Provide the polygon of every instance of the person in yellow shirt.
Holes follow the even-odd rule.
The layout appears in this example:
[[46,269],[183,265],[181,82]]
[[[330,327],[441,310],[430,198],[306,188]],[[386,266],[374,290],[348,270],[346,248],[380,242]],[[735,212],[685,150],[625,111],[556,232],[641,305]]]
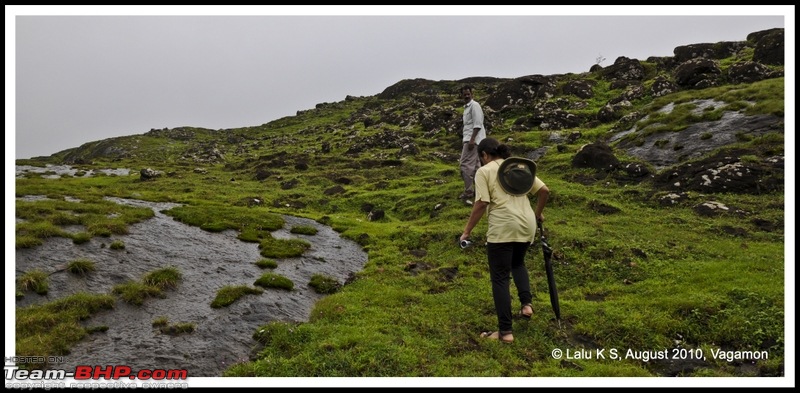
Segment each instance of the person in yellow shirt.
[[[536,175],[536,165],[532,160],[516,157],[512,157],[509,146],[499,143],[496,139],[488,137],[477,146],[478,155],[482,165],[475,175],[475,199],[471,213],[460,239],[466,241],[485,213],[488,219],[487,242],[487,252],[493,298],[498,320],[498,331],[484,332],[480,336],[509,343],[513,341],[511,296],[510,291],[510,278],[513,278],[521,305],[520,316],[529,319],[533,313],[529,274],[524,260],[527,249],[534,240],[537,227],[537,220],[544,222],[543,211],[549,196],[549,189]],[[536,207],[532,208],[528,195],[534,195],[536,199]]]

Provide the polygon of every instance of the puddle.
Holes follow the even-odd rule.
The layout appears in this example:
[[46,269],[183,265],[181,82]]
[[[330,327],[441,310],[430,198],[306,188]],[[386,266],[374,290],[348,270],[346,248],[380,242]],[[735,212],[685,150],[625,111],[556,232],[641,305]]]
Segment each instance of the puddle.
[[[272,321],[307,321],[314,303],[323,297],[308,286],[311,276],[318,273],[333,277],[343,284],[351,274],[361,270],[367,261],[366,253],[354,242],[342,238],[330,228],[309,219],[285,216],[285,228],[272,233],[277,238],[303,238],[312,245],[300,258],[276,259],[278,268],[262,269],[253,264],[261,259],[257,244],[238,241],[235,231],[212,233],[180,223],[159,212],[178,205],[113,198],[118,203],[149,207],[155,211],[155,217],[130,226],[128,235],[94,239],[78,246],[69,239],[51,238],[36,248],[16,250],[16,274],[36,269],[50,273],[50,289],[47,297],[28,292],[15,305],[21,307],[53,300],[78,292],[109,294],[114,286],[132,280],[139,281],[148,272],[168,266],[176,267],[183,275],[178,287],[165,292],[166,298],[150,298],[141,306],[130,305],[118,299],[114,309],[97,313],[84,322],[85,326],[108,326],[108,331],[89,335],[72,347],[70,354],[64,357],[65,362],[54,366],[72,369],[79,365],[125,365],[135,369],[187,369],[190,377],[215,377],[232,364],[247,360],[255,343],[251,336],[258,327]],[[294,282],[294,290],[265,289],[262,295],[247,295],[227,307],[216,309],[209,307],[218,289],[226,285],[252,285],[262,274],[270,271],[285,276]],[[166,316],[171,324],[187,322],[196,324],[196,331],[175,336],[163,334],[151,325],[154,319]],[[85,277],[78,277],[63,270],[70,261],[83,258],[95,262],[96,271]],[[295,225],[313,226],[319,231],[314,235],[293,234],[288,231]],[[110,250],[109,245],[116,239],[125,243],[125,250]]]
[[58,179],[65,175],[75,177],[79,174],[81,175],[77,177],[90,177],[99,172],[111,176],[128,176],[130,173],[130,169],[123,168],[109,169],[89,170],[85,171],[74,168],[68,165],[54,165],[48,164],[44,167],[41,167],[25,165],[16,165],[16,178],[24,177],[31,173],[36,174],[41,174],[41,177],[51,179]]

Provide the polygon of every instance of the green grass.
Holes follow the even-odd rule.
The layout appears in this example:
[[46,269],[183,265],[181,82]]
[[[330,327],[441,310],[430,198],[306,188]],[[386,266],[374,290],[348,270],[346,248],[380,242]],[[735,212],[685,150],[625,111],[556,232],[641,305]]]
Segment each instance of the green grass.
[[73,242],[75,244],[83,244],[88,242],[91,240],[92,236],[90,233],[86,232],[79,232],[81,233],[77,233],[72,236]]
[[171,335],[178,335],[186,333],[193,333],[196,329],[196,324],[188,322],[183,322],[174,324],[160,327],[161,333]]
[[[79,202],[65,200],[64,196],[72,194],[70,192],[62,193],[49,187],[45,187],[48,183],[41,183],[39,179],[32,179],[29,187],[24,186],[17,189],[18,195],[47,194],[49,199],[33,201],[17,201],[15,211],[17,218],[26,220],[17,224],[16,229],[17,237],[25,239],[17,242],[17,248],[30,248],[38,246],[42,240],[52,237],[60,237],[71,238],[75,244],[82,244],[88,242],[92,237],[97,236],[107,237],[113,234],[126,234],[128,225],[148,219],[154,215],[151,209],[126,206],[98,198],[91,194],[92,190],[88,188],[88,194]],[[68,225],[83,225],[87,231],[73,235],[61,228]],[[73,183],[80,179],[64,179],[64,183]],[[39,241],[33,241],[33,237]]]
[[68,264],[67,269],[71,273],[80,276],[84,276],[96,270],[96,267],[94,262],[88,259],[79,259],[72,261]]
[[116,285],[112,289],[112,293],[117,295],[125,302],[138,306],[143,305],[145,300],[151,297],[166,297],[164,290],[176,288],[182,276],[180,272],[174,267],[169,266],[152,271],[145,274],[140,282],[134,281],[129,281],[125,283]]
[[259,246],[261,255],[266,258],[287,258],[300,256],[311,246],[309,242],[301,239],[277,239],[269,235],[260,242]]
[[261,259],[255,263],[255,265],[263,269],[268,268],[272,269],[277,268],[278,265],[276,261],[272,259],[267,258],[263,258]]
[[168,317],[164,316],[161,316],[152,321],[152,326],[155,327],[160,327],[167,326],[168,324]]
[[341,285],[335,278],[320,274],[314,274],[310,280],[309,284],[317,293],[324,294],[331,294],[337,292],[341,287]]
[[244,286],[237,286],[227,285],[218,290],[215,298],[211,304],[211,308],[219,308],[226,307],[233,303],[240,298],[251,293],[257,295],[263,293],[263,289]]
[[318,231],[315,227],[307,225],[301,225],[297,226],[293,226],[290,231],[291,233],[300,234],[311,235],[315,235]]
[[163,291],[157,287],[156,287],[133,281],[130,281],[125,283],[116,285],[113,287],[112,292],[120,297],[124,301],[133,305],[139,306],[143,305],[146,299],[152,297],[163,297]]
[[181,279],[182,275],[177,268],[170,266],[147,273],[143,278],[143,283],[146,285],[155,287],[161,289],[173,289],[177,287],[178,283]]
[[47,295],[49,288],[49,276],[46,272],[39,270],[34,270],[25,273],[16,279],[17,289],[18,292],[32,291],[40,295]]
[[[16,309],[16,356],[57,356],[68,355],[70,347],[79,341],[88,333],[93,332],[96,328],[84,328],[80,323],[99,311],[112,309],[114,305],[114,297],[107,295],[99,295],[83,293],[79,293],[43,304]],[[20,364],[20,368],[40,368],[47,365],[42,363],[26,363]]]
[[275,288],[287,290],[292,290],[294,286],[294,283],[286,277],[277,274],[269,273],[265,273],[254,282],[254,284],[265,288]]
[[123,241],[119,240],[115,240],[110,244],[109,248],[113,250],[121,250],[125,249],[125,245]]

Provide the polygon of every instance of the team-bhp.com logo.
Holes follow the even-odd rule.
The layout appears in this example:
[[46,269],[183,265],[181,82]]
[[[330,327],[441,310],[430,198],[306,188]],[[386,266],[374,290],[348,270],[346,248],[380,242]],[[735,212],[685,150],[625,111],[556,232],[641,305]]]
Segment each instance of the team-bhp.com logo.
[[[120,365],[93,366],[85,365],[76,366],[75,370],[56,369],[42,370],[37,369],[29,370],[6,365],[4,369],[6,383],[5,388],[55,388],[66,387],[89,388],[133,387],[158,388],[184,388],[188,387],[186,382],[175,382],[187,379],[189,372],[185,369],[146,369],[135,371],[130,366]],[[44,358],[39,361],[26,361],[29,359],[13,359],[14,363],[45,363]],[[66,382],[69,377],[75,381]],[[58,362],[46,362],[51,364]],[[129,383],[124,381],[134,381]]]

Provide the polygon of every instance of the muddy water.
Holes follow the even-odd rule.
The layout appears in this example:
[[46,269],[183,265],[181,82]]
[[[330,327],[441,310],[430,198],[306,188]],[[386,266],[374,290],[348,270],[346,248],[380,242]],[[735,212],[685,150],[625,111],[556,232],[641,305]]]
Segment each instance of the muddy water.
[[[93,239],[85,244],[75,245],[70,239],[54,238],[35,248],[16,250],[16,275],[36,269],[50,273],[50,288],[47,297],[28,292],[17,303],[18,307],[45,302],[81,291],[108,295],[114,286],[132,280],[139,281],[148,272],[172,265],[181,272],[182,278],[177,288],[165,292],[166,298],[150,298],[141,306],[132,306],[118,299],[114,309],[97,313],[84,322],[85,326],[108,326],[108,331],[89,335],[74,346],[60,366],[69,370],[78,365],[126,365],[135,369],[188,369],[190,377],[215,377],[232,364],[247,360],[256,343],[251,337],[258,327],[271,321],[307,321],[313,306],[322,296],[308,286],[311,276],[318,273],[333,277],[343,284],[352,273],[362,269],[368,258],[358,244],[342,238],[330,228],[308,219],[286,216],[284,228],[272,233],[277,238],[299,238],[307,240],[312,246],[301,257],[276,260],[279,266],[274,269],[261,269],[253,264],[261,259],[257,244],[238,241],[236,232],[211,233],[178,222],[160,212],[177,205],[120,199],[114,199],[119,203],[150,207],[157,213],[154,218],[130,226],[128,235]],[[265,289],[262,295],[247,295],[227,307],[216,309],[209,307],[218,289],[226,285],[252,285],[257,278],[269,271],[285,276],[294,282],[294,290]],[[164,334],[152,326],[153,319],[166,316],[170,323],[190,322],[196,325],[196,331],[175,336]],[[63,270],[69,262],[83,258],[96,262],[96,271],[85,277],[78,277]],[[309,225],[319,229],[316,235],[291,234],[289,230],[295,225]],[[117,238],[125,243],[125,250],[111,250],[108,246]]]

